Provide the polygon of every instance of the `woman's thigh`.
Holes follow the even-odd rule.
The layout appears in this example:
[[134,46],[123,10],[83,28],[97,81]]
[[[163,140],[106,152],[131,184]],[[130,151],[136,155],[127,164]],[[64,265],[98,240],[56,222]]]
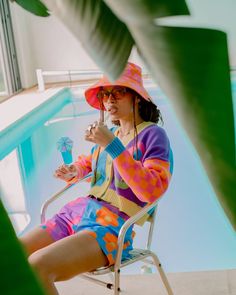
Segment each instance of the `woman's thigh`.
[[66,280],[78,274],[93,270],[99,267],[104,266],[108,264],[108,259],[102,251],[98,243],[94,237],[86,233],[81,232],[67,237],[57,241],[56,242],[45,247],[32,254],[29,258],[30,263],[37,269],[41,272],[47,273],[54,278],[55,282],[56,281]]
[[48,232],[41,228],[42,227],[38,227],[27,233],[22,237],[19,238],[19,239],[23,246],[26,252],[27,256],[31,255],[34,252],[55,242],[55,241]]

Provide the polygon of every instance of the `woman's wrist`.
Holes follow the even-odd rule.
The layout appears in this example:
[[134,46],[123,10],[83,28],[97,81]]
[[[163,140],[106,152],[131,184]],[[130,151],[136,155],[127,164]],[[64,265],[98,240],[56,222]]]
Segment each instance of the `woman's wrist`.
[[114,159],[120,155],[125,149],[124,145],[123,144],[118,137],[114,137],[114,139],[106,146],[104,150]]

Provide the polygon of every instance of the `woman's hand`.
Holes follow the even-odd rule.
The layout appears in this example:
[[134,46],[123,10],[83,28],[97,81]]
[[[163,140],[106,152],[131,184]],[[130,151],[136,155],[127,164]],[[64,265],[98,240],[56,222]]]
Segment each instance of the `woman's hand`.
[[70,165],[69,166],[64,164],[65,165],[60,166],[56,171],[55,169],[54,175],[55,177],[65,181],[70,181],[70,180],[78,175],[78,172],[76,166],[74,164]]
[[89,125],[89,126],[85,132],[85,140],[90,141],[94,143],[99,145],[104,148],[115,138],[114,134],[110,131],[104,123],[95,121],[93,124]]

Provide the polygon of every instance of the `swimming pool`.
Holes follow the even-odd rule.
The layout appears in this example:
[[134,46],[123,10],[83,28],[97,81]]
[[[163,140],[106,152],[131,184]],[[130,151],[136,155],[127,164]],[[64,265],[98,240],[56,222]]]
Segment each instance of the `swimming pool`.
[[[219,204],[198,156],[190,141],[178,120],[168,100],[162,91],[151,83],[147,86],[151,95],[161,110],[165,122],[164,126],[170,138],[175,158],[175,169],[171,185],[167,193],[160,202],[160,208],[157,221],[157,231],[154,235],[153,245],[161,260],[167,272],[191,271],[217,269],[227,269],[236,267],[236,256],[235,252],[236,244],[235,237]],[[83,141],[83,135],[87,125],[97,119],[98,111],[92,111],[84,102],[82,95],[82,89],[73,89],[75,97],[69,97],[71,103],[67,104],[54,116],[50,116],[34,129],[30,137],[23,141],[18,148],[18,154],[24,186],[25,204],[31,218],[30,228],[39,222],[39,208],[46,199],[62,187],[62,183],[52,176],[54,169],[62,163],[62,158],[56,147],[57,140],[63,136],[67,136],[74,140],[73,156],[76,160],[76,155],[82,153],[86,154],[93,145]],[[65,202],[74,198],[79,195],[84,195],[89,184],[82,184],[79,191],[74,191],[67,194],[65,200],[61,199],[50,212],[51,214]],[[236,100],[236,84],[234,79],[232,86],[234,97],[234,107]],[[145,236],[145,228],[136,228],[137,233],[141,232]],[[142,245],[143,241],[140,237],[135,244]],[[136,273],[137,269],[131,268],[130,273]]]

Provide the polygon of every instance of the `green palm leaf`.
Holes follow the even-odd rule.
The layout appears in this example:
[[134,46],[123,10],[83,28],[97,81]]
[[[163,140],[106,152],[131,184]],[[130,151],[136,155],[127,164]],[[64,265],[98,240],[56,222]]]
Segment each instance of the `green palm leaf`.
[[0,200],[0,225],[1,247],[1,270],[0,282],[1,294],[8,295],[43,295],[44,293],[40,286],[29,265],[27,262],[25,255],[21,247],[15,234],[14,230]]
[[175,110],[189,136],[198,152],[220,202],[232,223],[236,228],[236,179],[234,118],[229,70],[229,65],[226,34],[222,32],[213,30],[190,28],[160,27],[153,25],[149,25],[149,28],[136,27],[132,27],[132,32],[137,45],[153,76],[171,100]]
[[10,1],[18,3],[21,7],[30,12],[38,16],[40,16],[44,17],[49,16],[48,10],[46,6],[39,0],[12,0]]
[[88,53],[105,73],[109,74],[111,79],[116,79],[122,72],[125,66],[133,45],[134,41],[125,24],[119,20],[103,1],[99,0],[94,1],[94,0],[44,0],[45,5],[60,19],[81,42]]
[[[123,1],[105,0],[115,12],[117,16],[125,22],[133,37],[140,53],[153,76],[172,101],[174,108],[190,138],[197,150],[221,204],[233,226],[236,228],[236,170],[235,139],[234,118],[230,79],[230,72],[226,34],[215,30],[192,28],[165,27],[157,25],[152,12],[146,8],[143,22],[143,18],[125,15],[125,5],[134,4],[134,0],[127,1],[127,4]],[[133,5],[133,14],[139,15],[139,10]],[[155,1],[139,1],[144,5]]]
[[[196,148],[211,180],[218,197],[233,226],[236,228],[236,188],[235,143],[232,100],[230,86],[229,66],[227,48],[226,35],[220,31],[189,28],[162,27],[155,24],[158,17],[185,14],[189,14],[185,1],[181,0],[85,0],[43,0],[42,2],[58,17],[81,42],[88,53],[100,67],[111,79],[115,79],[122,73],[134,44],[136,45],[153,76],[169,97],[184,127]],[[0,203],[1,238],[2,266],[4,272],[0,280],[2,294],[43,294],[27,262],[5,212]],[[47,9],[37,0],[17,0],[16,2],[27,10],[37,15],[48,15]]]
[[153,20],[160,17],[169,16],[185,15],[189,15],[189,11],[185,1],[183,0],[174,0],[176,1],[170,0],[118,0],[120,1],[112,0],[103,0],[109,7],[109,8],[113,10],[115,14],[127,24],[132,23],[139,23],[153,22]]

